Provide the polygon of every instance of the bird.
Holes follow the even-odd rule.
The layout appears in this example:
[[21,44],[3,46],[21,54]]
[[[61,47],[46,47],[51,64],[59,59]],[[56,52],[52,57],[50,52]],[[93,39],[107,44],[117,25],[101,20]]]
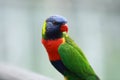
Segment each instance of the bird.
[[81,49],[74,41],[69,35],[68,32],[68,26],[67,22],[68,22],[66,18],[60,15],[53,15],[49,17],[43,22],[42,31],[42,37],[41,41],[43,45],[45,48],[46,52],[47,52],[50,63],[54,66],[55,69],[63,75],[65,80],[100,80],[98,76],[97,76],[95,72],[89,63],[85,55]]

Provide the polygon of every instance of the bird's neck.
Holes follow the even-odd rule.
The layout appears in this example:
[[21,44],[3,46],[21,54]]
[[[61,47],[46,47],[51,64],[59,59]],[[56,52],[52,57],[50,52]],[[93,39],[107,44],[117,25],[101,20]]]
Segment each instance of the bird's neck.
[[63,37],[63,36],[62,32],[61,32],[57,30],[52,31],[48,30],[50,31],[46,31],[45,36],[45,38],[49,40],[53,40],[58,39]]
[[59,46],[66,41],[65,40],[64,38],[57,38],[59,39],[52,40],[48,40],[42,39],[42,42],[46,49],[47,50],[50,61],[53,61],[60,60],[60,56],[58,50]]

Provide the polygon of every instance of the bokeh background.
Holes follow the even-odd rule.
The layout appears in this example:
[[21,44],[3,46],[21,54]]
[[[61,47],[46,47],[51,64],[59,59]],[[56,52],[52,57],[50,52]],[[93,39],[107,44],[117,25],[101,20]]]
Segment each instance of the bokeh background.
[[31,71],[40,74],[50,77],[56,80],[63,80],[63,79],[62,75],[55,70],[50,63],[46,52],[42,44],[41,43],[41,33],[42,25],[45,19],[50,16],[53,15],[57,15],[55,14],[61,15],[67,18],[68,19],[69,31],[70,36],[72,37],[77,44],[81,47],[98,76],[103,80],[120,80],[120,0],[0,0],[0,63],[4,63],[14,65]]

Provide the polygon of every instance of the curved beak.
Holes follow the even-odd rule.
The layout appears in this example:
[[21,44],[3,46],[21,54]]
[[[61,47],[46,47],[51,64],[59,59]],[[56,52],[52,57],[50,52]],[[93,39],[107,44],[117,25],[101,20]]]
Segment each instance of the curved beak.
[[63,32],[68,32],[68,25],[67,24],[63,24],[62,26],[61,24],[60,31]]

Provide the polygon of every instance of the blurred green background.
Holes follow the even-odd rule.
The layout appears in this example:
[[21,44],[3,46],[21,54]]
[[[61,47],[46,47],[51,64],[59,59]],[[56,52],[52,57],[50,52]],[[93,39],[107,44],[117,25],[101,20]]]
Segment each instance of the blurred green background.
[[46,52],[44,48],[41,43],[41,31],[42,25],[45,19],[50,16],[58,14],[63,16],[67,18],[68,19],[69,31],[70,36],[72,37],[77,44],[81,47],[95,71],[101,79],[102,80],[120,80],[120,26],[120,0],[0,0],[0,61],[1,63],[5,63],[13,65],[29,70],[52,78],[56,80],[63,80],[63,79],[62,75],[55,70],[50,63]]

